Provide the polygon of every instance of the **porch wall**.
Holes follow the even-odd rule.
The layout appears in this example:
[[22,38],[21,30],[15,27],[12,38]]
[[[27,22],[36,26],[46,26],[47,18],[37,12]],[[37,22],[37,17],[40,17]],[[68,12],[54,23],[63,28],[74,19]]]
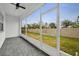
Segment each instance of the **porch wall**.
[[8,15],[6,15],[5,24],[5,37],[7,38],[11,37],[15,37],[19,36],[19,20],[20,22],[19,17]]

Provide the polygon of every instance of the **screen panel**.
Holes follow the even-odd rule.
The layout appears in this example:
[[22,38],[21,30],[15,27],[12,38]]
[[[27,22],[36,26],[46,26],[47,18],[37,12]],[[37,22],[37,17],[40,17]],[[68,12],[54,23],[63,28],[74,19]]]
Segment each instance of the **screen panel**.
[[[42,42],[51,47],[57,48],[56,47],[56,25],[57,15],[56,4],[52,4],[54,3],[50,4],[46,4],[41,8],[42,14],[41,13],[42,17]],[[46,10],[45,11],[45,9],[46,9]]]
[[78,47],[79,43],[79,4],[70,3],[68,4],[62,4],[60,5],[60,9],[61,19],[60,17],[61,21],[61,33],[60,42],[60,46],[61,50],[71,55],[75,55],[73,56],[78,55],[79,55],[79,45]]
[[40,41],[40,23],[39,25],[40,19],[40,9],[37,10],[27,18],[27,35],[35,39]]

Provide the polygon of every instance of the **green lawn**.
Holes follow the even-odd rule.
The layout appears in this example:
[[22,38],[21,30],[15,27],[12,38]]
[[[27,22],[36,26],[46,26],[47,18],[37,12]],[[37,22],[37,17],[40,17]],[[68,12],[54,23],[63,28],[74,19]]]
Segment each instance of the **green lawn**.
[[[76,51],[77,52],[79,53],[79,45],[78,47],[79,43],[79,38],[75,38],[65,37],[61,36],[60,38],[62,38],[60,40],[61,44],[60,42],[61,50],[69,54],[74,55],[75,55]],[[50,46],[55,47],[56,47],[56,37],[51,36],[47,35],[43,35],[43,42]],[[29,32],[27,34],[32,37],[38,40],[41,40],[39,39],[40,37],[39,33]]]

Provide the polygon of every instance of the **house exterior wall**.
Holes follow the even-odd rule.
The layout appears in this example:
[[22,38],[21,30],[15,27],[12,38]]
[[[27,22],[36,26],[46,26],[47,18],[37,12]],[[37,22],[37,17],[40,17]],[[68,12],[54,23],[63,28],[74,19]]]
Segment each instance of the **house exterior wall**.
[[19,36],[19,20],[20,22],[19,17],[8,15],[6,15],[5,24],[5,36],[6,38]]

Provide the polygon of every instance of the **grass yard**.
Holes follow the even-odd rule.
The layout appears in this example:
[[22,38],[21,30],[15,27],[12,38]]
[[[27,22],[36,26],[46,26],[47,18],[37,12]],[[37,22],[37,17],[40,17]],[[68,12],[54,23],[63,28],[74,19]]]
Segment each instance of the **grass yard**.
[[[74,55],[75,55],[76,51],[77,52],[79,53],[79,38],[75,38],[65,37],[61,36],[60,39],[61,37],[60,43],[61,41],[60,46],[61,46],[61,50],[69,54]],[[55,47],[56,47],[56,37],[51,36],[47,35],[43,35],[43,42],[50,46]],[[32,37],[38,40],[41,40],[39,39],[40,37],[39,33],[29,32],[28,31],[27,35]],[[78,53],[78,55],[79,55],[79,54]]]

